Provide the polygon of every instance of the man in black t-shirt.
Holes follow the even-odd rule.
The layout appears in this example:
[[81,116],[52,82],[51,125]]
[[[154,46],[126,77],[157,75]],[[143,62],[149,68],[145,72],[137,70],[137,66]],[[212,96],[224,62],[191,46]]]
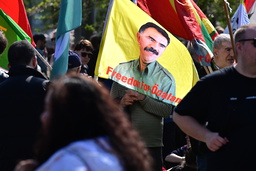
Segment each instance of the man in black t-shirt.
[[256,129],[255,125],[256,121],[256,50],[256,24],[250,24],[240,27],[235,33],[235,46],[237,54],[237,64],[217,71],[204,77],[196,84],[175,109],[173,116],[174,122],[188,135],[204,143],[204,148],[200,149],[205,157],[204,163],[198,162],[198,167],[203,164],[206,167],[202,170],[209,171],[231,171],[250,170],[251,167],[249,163],[253,163],[256,150]]

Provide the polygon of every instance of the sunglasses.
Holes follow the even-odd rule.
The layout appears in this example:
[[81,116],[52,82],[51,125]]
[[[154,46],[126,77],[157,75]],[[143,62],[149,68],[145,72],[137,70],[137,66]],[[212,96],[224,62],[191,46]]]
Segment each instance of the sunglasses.
[[253,38],[249,39],[242,39],[237,42],[246,41],[253,41],[253,46],[256,47],[256,38]]
[[81,52],[81,56],[84,57],[89,56],[87,57],[91,58],[93,54],[84,52]]

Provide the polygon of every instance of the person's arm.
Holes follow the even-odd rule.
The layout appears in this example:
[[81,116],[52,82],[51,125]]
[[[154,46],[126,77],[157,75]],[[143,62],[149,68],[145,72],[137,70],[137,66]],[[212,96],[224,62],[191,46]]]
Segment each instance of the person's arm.
[[172,109],[173,109],[171,104],[168,104],[157,100],[147,96],[146,95],[145,99],[143,99],[140,103],[145,111],[147,111],[147,112],[152,114],[155,115],[162,117],[167,118],[171,115],[172,111]]
[[[123,107],[129,106],[133,104],[135,100],[136,101],[139,99],[138,94],[137,92],[130,90],[125,90],[125,94],[120,100],[120,105]],[[145,98],[143,97],[145,95],[143,95],[141,96],[139,97],[141,98]]]
[[183,146],[177,149],[172,151],[170,154],[165,157],[165,161],[170,162],[176,163],[180,163],[181,164],[183,162],[185,162],[185,154],[188,146],[186,145]]
[[175,163],[181,163],[185,161],[185,156],[180,156],[174,153],[172,153],[170,154],[165,157],[165,161]]
[[110,94],[113,99],[115,99],[118,104],[120,104],[120,102],[121,100],[124,95],[125,89],[124,87],[115,82],[113,82],[111,87]]
[[200,141],[205,142],[207,146],[211,151],[215,151],[219,149],[221,147],[228,142],[227,138],[223,138],[216,132],[212,132],[195,120],[193,117],[189,116],[183,116],[179,114],[176,112],[174,112],[173,115],[173,120],[180,128],[183,132],[192,137]]
[[[163,117],[169,117],[171,113],[172,109],[172,105],[165,103],[162,102],[149,97],[132,90],[126,90],[128,89],[124,87],[115,82],[113,82],[111,90],[111,96],[123,107],[128,106],[126,105],[131,105],[131,102],[138,101],[141,105],[145,111],[152,114]],[[125,94],[128,94],[126,95],[131,97],[125,97]]]
[[115,82],[113,82],[110,93],[113,98],[115,99],[118,104],[120,104],[120,106],[124,108],[125,107],[133,104],[134,101],[138,99],[137,98],[134,93],[128,93],[132,90],[126,90],[128,89],[123,86],[122,86]]
[[172,105],[159,101],[147,96],[132,90],[126,90],[126,94],[128,94],[133,101],[138,101],[141,105],[143,109],[149,113],[162,117],[169,117],[171,113],[172,107]]
[[38,166],[38,162],[32,159],[26,159],[28,160],[23,160],[18,163],[15,167],[14,171],[34,171],[37,166]]

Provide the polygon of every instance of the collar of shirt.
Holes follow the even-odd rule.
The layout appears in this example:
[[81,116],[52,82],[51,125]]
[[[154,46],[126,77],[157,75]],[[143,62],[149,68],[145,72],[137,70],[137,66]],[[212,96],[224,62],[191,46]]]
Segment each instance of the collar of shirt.
[[215,58],[212,58],[211,61],[211,65],[213,70],[216,71],[214,70],[219,70],[220,69],[218,65],[215,63],[213,59]]
[[[153,71],[158,63],[159,62],[156,61],[152,62],[146,66],[145,70],[140,74],[144,75],[152,75]],[[139,65],[140,63],[139,59],[136,59],[134,63],[134,68],[138,69],[139,73],[140,71],[140,65]]]

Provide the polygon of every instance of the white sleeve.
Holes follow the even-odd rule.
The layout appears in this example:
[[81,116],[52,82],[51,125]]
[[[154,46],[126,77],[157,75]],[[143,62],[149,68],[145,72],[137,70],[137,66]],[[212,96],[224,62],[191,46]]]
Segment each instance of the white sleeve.
[[74,155],[67,153],[63,151],[60,151],[55,154],[48,160],[37,169],[36,171],[74,171],[87,171],[89,170],[85,164],[84,165],[83,161]]

